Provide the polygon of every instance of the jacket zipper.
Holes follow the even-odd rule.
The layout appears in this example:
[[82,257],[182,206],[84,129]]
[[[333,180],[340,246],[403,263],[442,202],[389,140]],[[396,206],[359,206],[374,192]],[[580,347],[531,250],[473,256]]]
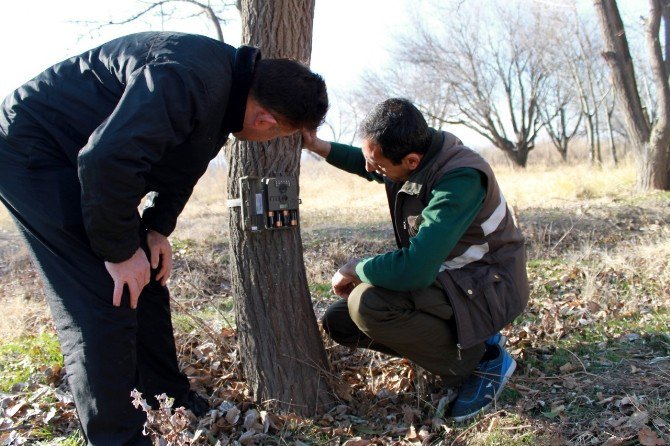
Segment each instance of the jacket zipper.
[[[397,211],[398,209],[398,202],[400,198],[400,194],[401,192],[399,189],[397,193],[396,191],[396,198],[394,204],[394,220],[397,221],[399,220]],[[400,230],[398,227],[398,225],[394,225],[394,228],[399,241],[400,241],[401,246],[404,241],[403,237],[401,235]],[[403,230],[406,230],[406,223],[403,219],[402,222],[403,226]]]

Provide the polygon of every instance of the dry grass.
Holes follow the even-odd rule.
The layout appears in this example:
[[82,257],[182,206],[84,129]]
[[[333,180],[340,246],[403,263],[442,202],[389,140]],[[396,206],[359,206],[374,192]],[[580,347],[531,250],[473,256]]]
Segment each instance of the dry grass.
[[38,327],[52,326],[48,313],[41,284],[29,260],[27,250],[19,239],[15,228],[0,233],[0,303],[4,317],[0,317],[0,339],[7,341],[29,334],[33,334]]
[[4,206],[0,206],[0,233],[8,231],[14,231],[14,226],[9,214],[7,210]]
[[324,162],[310,161],[303,163],[300,181],[302,205],[301,209],[303,226],[307,230],[346,225],[355,227],[379,223],[388,224],[388,207],[386,203],[385,187],[381,184],[368,181],[357,176],[345,173]]
[[605,169],[592,167],[587,165],[543,167],[530,166],[524,171],[515,170],[508,167],[497,167],[495,171],[504,194],[509,204],[521,210],[528,208],[573,207],[583,200],[606,202],[610,200],[628,199],[633,197],[632,187],[635,179],[634,169],[629,163],[624,165]]

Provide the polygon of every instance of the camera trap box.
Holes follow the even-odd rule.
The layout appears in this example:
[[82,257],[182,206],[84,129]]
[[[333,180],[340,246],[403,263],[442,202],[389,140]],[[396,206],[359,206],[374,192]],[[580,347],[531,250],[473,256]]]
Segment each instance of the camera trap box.
[[298,226],[299,220],[298,208],[299,204],[297,179],[289,176],[265,177],[261,178],[250,176],[240,178],[240,202],[244,230],[254,231],[289,229]]

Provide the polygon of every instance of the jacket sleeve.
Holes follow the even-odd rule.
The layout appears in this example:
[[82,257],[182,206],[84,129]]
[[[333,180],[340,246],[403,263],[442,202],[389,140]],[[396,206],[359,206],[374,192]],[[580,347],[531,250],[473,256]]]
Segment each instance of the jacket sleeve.
[[482,207],[486,192],[481,175],[477,170],[470,168],[460,168],[448,173],[436,184],[430,195],[430,200],[422,212],[423,220],[416,235],[410,239],[409,248],[403,248],[362,260],[356,266],[356,271],[363,282],[397,291],[406,291],[428,287],[435,281],[441,265],[478,214]]
[[[78,157],[78,172],[82,190],[82,210],[85,226],[93,251],[103,260],[117,262],[130,258],[139,246],[139,228],[140,220],[137,208],[146,190],[146,174],[162,157],[165,151],[185,141],[196,126],[208,98],[204,87],[192,71],[177,63],[152,63],[139,68],[130,76],[124,92],[114,111],[94,132]],[[190,190],[180,195],[190,195]]]

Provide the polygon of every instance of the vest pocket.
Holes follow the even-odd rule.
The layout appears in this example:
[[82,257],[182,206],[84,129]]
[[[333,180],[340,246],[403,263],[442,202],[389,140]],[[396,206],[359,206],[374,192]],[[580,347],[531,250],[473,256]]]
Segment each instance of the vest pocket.
[[507,324],[507,312],[505,299],[503,297],[503,290],[498,289],[505,286],[500,275],[493,271],[488,271],[482,282],[484,285],[483,292],[489,307],[495,330],[499,330]]
[[[438,278],[446,291],[453,308],[460,342],[462,348],[468,348],[485,339],[503,326],[498,326],[499,317],[494,314],[499,310],[494,294],[489,289],[486,277],[475,277],[472,270],[467,271],[455,269],[457,270],[447,270],[440,274]],[[474,270],[475,274],[479,272]]]

